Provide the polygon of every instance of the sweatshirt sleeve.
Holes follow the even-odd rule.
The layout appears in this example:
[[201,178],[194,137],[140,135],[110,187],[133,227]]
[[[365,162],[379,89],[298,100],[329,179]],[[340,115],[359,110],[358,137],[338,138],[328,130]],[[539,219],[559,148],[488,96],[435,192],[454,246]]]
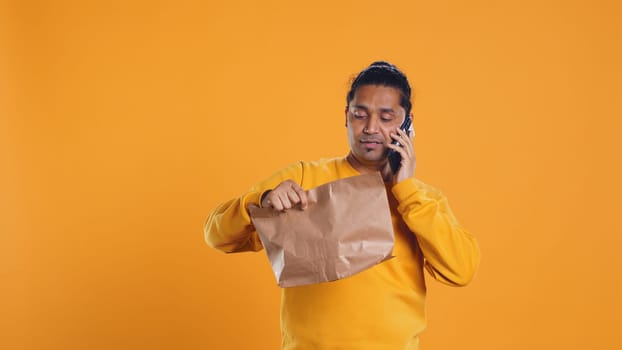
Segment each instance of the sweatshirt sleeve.
[[434,279],[446,284],[456,286],[465,286],[472,280],[479,265],[480,257],[480,251],[475,237],[459,225],[448,204],[446,197],[439,191],[414,178],[410,178],[393,186],[392,191],[398,202],[398,211],[411,231],[415,234],[425,259],[425,267]]
[[210,246],[227,253],[250,251],[260,251],[263,247],[252,223],[246,207],[250,204],[260,205],[261,198],[264,193],[274,188],[283,181],[290,179],[301,185],[303,172],[302,162],[298,162],[281,170],[265,180],[253,186],[250,190],[239,197],[232,199],[217,206],[209,215],[204,225],[204,235],[206,243]]

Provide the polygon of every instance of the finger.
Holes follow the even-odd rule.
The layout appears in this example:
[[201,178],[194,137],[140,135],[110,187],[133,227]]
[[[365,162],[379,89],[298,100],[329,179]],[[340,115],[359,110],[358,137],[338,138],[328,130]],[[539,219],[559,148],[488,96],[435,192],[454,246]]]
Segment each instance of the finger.
[[289,199],[287,195],[287,193],[280,193],[279,196],[279,198],[283,208],[282,210],[289,209],[292,207],[291,201]]
[[308,205],[308,201],[306,192],[300,187],[299,186],[295,186],[294,189],[296,192],[300,200],[301,208],[302,210],[306,209]]
[[292,202],[292,204],[296,204],[300,203],[300,206],[302,210],[306,209],[308,203],[306,193],[298,184],[294,183],[293,183],[291,187],[291,191],[289,192],[288,193],[289,197]]
[[391,142],[392,141],[396,141],[398,144],[398,146],[401,146],[403,142],[399,134],[395,133],[390,133]]
[[288,198],[292,204],[292,207],[300,202],[300,199],[298,193],[294,190],[296,189],[292,188],[287,193]]
[[402,157],[402,162],[406,159],[410,158],[409,154],[406,152],[405,148],[398,145],[389,144],[388,147],[398,152]]
[[399,133],[400,133],[399,137],[398,142],[403,145],[403,147],[406,151],[409,157],[411,157],[414,153],[414,148],[412,140],[403,130],[399,129]]
[[397,142],[397,146],[401,147],[402,148],[410,150],[413,147],[411,142],[410,141],[407,137],[404,137],[403,131],[399,131],[403,134],[398,134],[392,133],[391,136],[394,141]]
[[[398,129],[398,132],[401,137],[401,139],[405,141],[407,145],[408,144],[412,144],[412,138],[409,134],[404,131],[400,129]],[[410,134],[410,131],[409,132]]]
[[277,196],[272,196],[274,197],[270,199],[269,198],[267,202],[273,208],[278,211],[282,211],[284,209],[282,204],[280,200]]
[[414,152],[414,148],[412,143],[410,139],[403,137],[402,138],[402,145],[401,149],[403,149],[406,153],[408,157],[409,158],[413,156]]

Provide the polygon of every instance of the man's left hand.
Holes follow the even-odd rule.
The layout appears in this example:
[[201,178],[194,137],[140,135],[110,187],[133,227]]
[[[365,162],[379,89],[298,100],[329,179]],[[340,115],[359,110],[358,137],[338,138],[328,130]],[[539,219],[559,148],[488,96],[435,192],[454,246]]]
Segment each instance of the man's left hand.
[[[399,128],[396,128],[396,132],[392,132],[390,135],[391,139],[399,142],[399,145],[394,145],[388,142],[387,147],[396,151],[401,155],[401,161],[399,170],[393,177],[393,184],[396,184],[406,179],[413,177],[415,172],[416,164],[413,142],[413,130],[409,131],[410,135]],[[391,172],[390,165],[387,163],[388,172]]]

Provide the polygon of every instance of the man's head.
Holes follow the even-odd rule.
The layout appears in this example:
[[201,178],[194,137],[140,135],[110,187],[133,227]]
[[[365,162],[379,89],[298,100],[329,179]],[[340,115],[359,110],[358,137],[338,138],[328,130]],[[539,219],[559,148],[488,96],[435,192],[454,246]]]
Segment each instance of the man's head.
[[395,129],[399,127],[411,110],[411,88],[405,75],[390,63],[380,61],[373,63],[367,68],[358,74],[356,78],[352,81],[351,88],[347,95],[346,123],[351,151],[351,155],[361,165],[369,167],[382,166],[386,161],[387,148],[386,144],[391,142],[390,133],[395,133]]
[[400,104],[406,112],[406,115],[410,114],[412,105],[411,102],[411,88],[406,75],[395,66],[385,61],[376,61],[357,75],[352,81],[350,90],[346,97],[347,106],[349,106],[354,97],[357,89],[362,86],[369,85],[375,85],[396,88],[400,93]]

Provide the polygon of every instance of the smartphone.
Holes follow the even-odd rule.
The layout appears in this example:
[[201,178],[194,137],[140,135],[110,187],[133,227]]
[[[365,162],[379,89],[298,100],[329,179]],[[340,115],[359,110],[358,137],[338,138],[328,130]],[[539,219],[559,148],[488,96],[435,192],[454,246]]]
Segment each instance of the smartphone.
[[[401,164],[401,157],[400,153],[396,151],[391,149],[389,150],[387,155],[390,166],[394,174],[398,172]],[[407,134],[409,134],[412,122],[411,118],[408,114],[403,122],[399,128]],[[398,140],[394,140],[391,142],[394,146],[398,144]]]

